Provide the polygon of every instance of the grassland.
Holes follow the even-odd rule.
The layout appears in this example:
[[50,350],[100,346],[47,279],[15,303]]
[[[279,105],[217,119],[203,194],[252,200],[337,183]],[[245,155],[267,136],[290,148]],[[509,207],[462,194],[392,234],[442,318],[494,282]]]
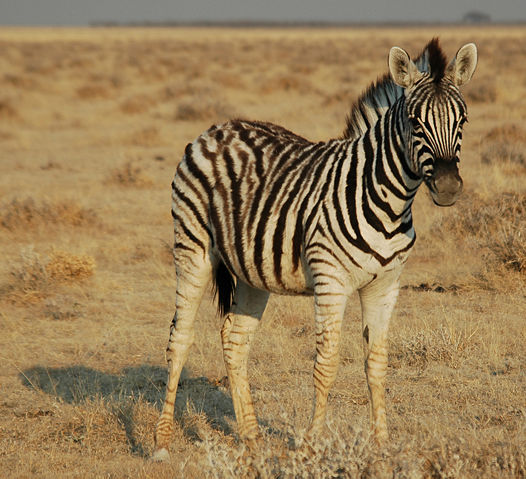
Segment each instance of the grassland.
[[[418,477],[435,478],[526,477],[526,295],[526,32],[523,27],[441,27],[400,29],[20,29],[0,28],[0,467],[1,477],[172,477]],[[236,440],[234,415],[220,349],[219,322],[211,301],[204,300],[198,319],[196,342],[182,377],[176,410],[176,428],[170,465],[148,462],[166,379],[164,352],[173,311],[174,279],[171,262],[170,182],[185,145],[213,123],[235,116],[276,122],[315,141],[340,136],[351,101],[385,69],[388,49],[397,44],[415,55],[433,35],[439,35],[450,57],[467,41],[478,43],[479,67],[465,93],[470,119],[465,131],[461,166],[465,195],[453,208],[435,208],[425,191],[418,194],[414,210],[418,240],[401,281],[403,286],[391,326],[387,405],[392,442],[380,452],[369,444],[367,395],[363,368],[357,297],[352,297],[347,310],[339,376],[330,396],[329,428],[313,461],[294,449],[306,428],[311,408],[314,334],[310,300],[272,297],[250,357],[250,381],[265,441],[257,457],[250,459]]]

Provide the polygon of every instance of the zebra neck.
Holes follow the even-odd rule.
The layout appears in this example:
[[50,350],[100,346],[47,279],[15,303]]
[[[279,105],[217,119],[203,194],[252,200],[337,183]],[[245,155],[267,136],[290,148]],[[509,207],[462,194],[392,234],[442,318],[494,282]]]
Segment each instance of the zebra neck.
[[376,124],[369,129],[358,142],[357,147],[363,149],[363,161],[358,161],[358,168],[361,164],[362,190],[361,201],[363,209],[377,212],[377,216],[381,217],[384,224],[391,222],[394,229],[402,222],[410,222],[411,214],[411,206],[417,190],[421,182],[421,178],[414,173],[410,167],[405,122],[402,116],[404,110],[401,106],[402,99],[380,117]]

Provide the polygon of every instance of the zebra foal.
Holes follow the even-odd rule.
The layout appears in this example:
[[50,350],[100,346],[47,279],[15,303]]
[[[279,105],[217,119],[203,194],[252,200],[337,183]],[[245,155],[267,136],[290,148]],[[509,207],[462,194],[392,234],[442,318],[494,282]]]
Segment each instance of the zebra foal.
[[436,38],[432,40],[414,62],[402,48],[392,47],[388,59],[389,73],[368,88],[353,106],[342,138],[316,144],[274,124],[236,120],[212,127],[187,146],[172,184],[172,212],[175,232],[176,312],[171,325],[167,354],[169,374],[164,405],[155,433],[155,460],[167,459],[173,424],[174,405],[179,377],[194,338],[193,324],[201,298],[210,279],[214,278],[224,322],[221,332],[224,355],[240,437],[250,444],[258,438],[258,427],[247,379],[247,361],[251,340],[265,309],[269,293],[313,295],[315,300],[316,356],[314,367],[314,409],[307,437],[313,439],[325,422],[328,392],[336,376],[342,320],[348,295],[358,290],[362,308],[362,331],[372,430],[378,443],[387,441],[384,383],[387,366],[387,334],[389,319],[398,295],[400,273],[415,240],[411,210],[413,199],[422,181],[428,186],[433,201],[440,206],[453,205],[463,188],[458,168],[463,125],[468,115],[459,88],[470,80],[478,61],[475,44],[464,45],[449,64]]

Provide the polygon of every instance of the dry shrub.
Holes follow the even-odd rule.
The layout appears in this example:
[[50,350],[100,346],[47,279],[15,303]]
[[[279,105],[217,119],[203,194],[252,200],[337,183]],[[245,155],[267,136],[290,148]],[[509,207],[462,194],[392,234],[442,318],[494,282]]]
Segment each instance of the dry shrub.
[[76,93],[77,98],[84,100],[103,99],[107,98],[111,96],[111,90],[107,86],[94,84],[89,84],[78,88],[75,93]]
[[296,91],[300,93],[305,94],[312,92],[313,88],[308,79],[307,78],[289,74],[278,75],[265,81],[261,87],[261,92],[266,94],[284,91],[288,92],[292,91]]
[[472,82],[465,87],[464,96],[468,102],[479,103],[494,103],[497,99],[497,91],[495,77],[487,77],[477,78],[476,82]]
[[207,120],[214,122],[222,121],[236,116],[231,106],[220,99],[216,99],[209,97],[205,98],[199,97],[201,98],[191,98],[182,100],[178,105],[175,114],[175,119],[183,121],[194,121]]
[[123,186],[144,187],[150,187],[153,183],[152,178],[144,172],[142,167],[135,162],[131,160],[125,163],[120,167],[113,170],[109,181]]
[[72,320],[83,316],[84,314],[82,310],[82,304],[75,300],[75,298],[65,295],[55,295],[55,296],[46,300],[45,304],[44,315],[48,318],[55,320]]
[[524,478],[526,474],[526,453],[515,446],[501,442],[486,444],[476,440],[467,448],[453,440],[437,447],[426,453],[426,459],[424,467],[425,475],[422,477],[439,478]]
[[85,255],[75,255],[68,252],[58,250],[51,253],[45,268],[48,275],[52,280],[59,282],[65,282],[73,280],[84,279],[94,274],[95,266],[95,261],[91,256]]
[[436,227],[439,233],[444,230],[450,236],[452,232],[457,243],[467,243],[471,246],[475,245],[483,250],[488,259],[487,264],[498,269],[502,266],[521,272],[526,272],[526,195],[515,193],[501,193],[490,199],[483,199],[477,195],[472,193],[469,199],[461,201],[461,207],[456,209],[454,213],[443,220]]
[[20,255],[20,262],[10,271],[11,281],[2,287],[2,293],[14,302],[37,302],[52,293],[52,287],[58,284],[86,279],[94,274],[95,266],[95,261],[91,256],[74,254],[59,250],[53,251],[44,261],[32,246],[23,250]]
[[21,301],[22,302],[35,302],[41,300],[46,294],[49,284],[49,279],[45,264],[41,259],[39,254],[35,252],[33,248],[29,247],[21,251],[20,256],[20,262],[10,271],[11,282],[2,288],[2,292],[8,296],[13,302]]
[[204,467],[205,476],[225,479],[242,477],[251,478],[337,478],[341,479],[354,478],[370,479],[397,478],[460,478],[479,479],[483,477],[524,478],[526,471],[526,454],[519,446],[509,442],[487,442],[474,437],[469,445],[458,438],[446,438],[438,444],[429,444],[428,440],[414,438],[407,441],[394,441],[380,449],[374,446],[368,434],[361,431],[346,430],[330,426],[330,433],[313,444],[293,449],[277,443],[276,438],[266,437],[257,448],[257,454],[251,454],[243,445],[232,447],[217,438],[207,437],[204,442],[208,463]]
[[6,73],[3,77],[3,83],[13,86],[17,88],[30,89],[35,87],[35,80],[26,76],[22,76],[11,74]]
[[439,328],[427,331],[419,331],[416,335],[409,337],[400,337],[390,343],[389,354],[390,365],[396,368],[400,368],[404,365],[425,368],[429,362],[436,362],[445,364],[451,367],[456,368],[460,366],[465,352],[470,350],[474,344],[473,337],[477,331],[469,331],[460,329],[451,324],[439,326]]
[[215,79],[221,87],[235,89],[240,90],[244,88],[243,76],[239,74],[222,71],[215,74]]
[[130,114],[139,114],[145,112],[155,105],[155,100],[147,95],[141,94],[127,99],[121,104],[120,108],[123,113]]
[[518,142],[526,142],[526,131],[514,124],[507,124],[498,126],[490,130],[486,135],[485,140],[511,143]]
[[0,99],[0,120],[13,120],[18,118],[19,116],[17,109],[14,107],[10,101],[6,99],[2,99],[1,101]]
[[151,127],[147,127],[135,132],[130,138],[130,142],[135,145],[148,147],[160,145],[159,144],[161,140],[161,136],[159,128],[153,126]]
[[482,152],[481,158],[484,163],[493,164],[500,166],[504,169],[523,169],[526,165],[526,156],[524,150],[524,146],[526,142],[526,132],[521,128],[513,123],[492,128],[484,138],[485,148]]
[[[374,447],[369,434],[350,430],[344,431],[332,430],[330,433],[311,444],[304,443],[293,431],[291,437],[298,441],[298,447],[289,447],[282,441],[267,436],[257,447],[257,454],[253,454],[242,444],[237,447],[232,447],[214,437],[206,437],[204,443],[207,453],[208,464],[206,470],[206,477],[227,478],[245,477],[250,478],[268,478],[272,477],[289,478],[316,478],[335,477],[339,478],[372,477],[379,478],[392,477],[393,470],[392,457],[383,454]],[[424,461],[420,459],[412,464],[407,464],[409,471],[403,471],[410,474],[416,473]]]
[[25,227],[38,225],[63,224],[75,226],[84,226],[96,224],[98,220],[96,213],[92,209],[88,209],[81,206],[74,200],[62,200],[54,202],[43,200],[38,201],[31,197],[22,200],[14,199],[10,202],[3,205],[0,211],[0,226],[7,229],[12,230],[21,227]]
[[482,162],[490,164],[494,164],[497,163],[504,168],[509,168],[514,166],[525,167],[526,165],[526,158],[524,148],[516,143],[500,142],[495,142],[486,147],[483,151],[481,155]]
[[492,252],[496,260],[507,268],[523,273],[526,273],[526,240],[525,236],[524,225],[522,225],[520,229],[516,229],[512,224],[508,224],[501,227],[493,239],[493,247]]

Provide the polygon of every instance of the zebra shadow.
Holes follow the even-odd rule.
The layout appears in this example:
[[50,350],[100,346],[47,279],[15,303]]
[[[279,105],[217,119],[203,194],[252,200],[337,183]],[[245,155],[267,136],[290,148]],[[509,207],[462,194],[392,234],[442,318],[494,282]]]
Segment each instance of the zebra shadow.
[[[160,412],[164,398],[167,375],[166,368],[149,365],[125,368],[120,374],[110,374],[80,365],[67,367],[55,368],[36,366],[25,370],[18,375],[24,386],[46,393],[67,403],[77,405],[96,400],[103,400],[106,406],[123,428],[132,453],[141,456],[146,456],[144,448],[137,439],[134,415],[134,405],[139,401],[155,406]],[[232,401],[221,381],[214,382],[205,377],[191,377],[183,370],[179,383],[175,407],[175,421],[179,423],[185,436],[194,443],[201,440],[195,422],[191,420],[192,413],[204,414],[206,420],[210,427],[225,434],[232,434],[230,423],[235,419]]]

